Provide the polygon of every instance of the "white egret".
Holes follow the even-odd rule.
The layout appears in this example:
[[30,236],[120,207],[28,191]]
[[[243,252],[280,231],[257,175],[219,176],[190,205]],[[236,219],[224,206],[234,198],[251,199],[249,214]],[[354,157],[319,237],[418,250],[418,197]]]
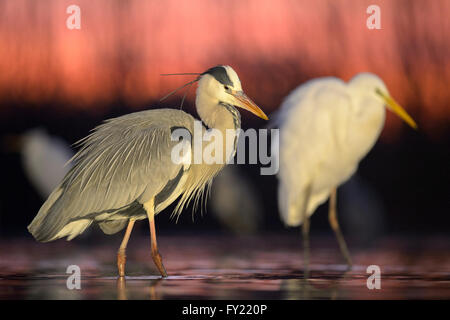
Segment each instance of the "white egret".
[[[368,73],[359,73],[347,83],[337,78],[329,77],[312,80],[300,86],[288,95],[282,104],[275,120],[280,129],[279,156],[280,163],[278,196],[281,218],[287,226],[302,226],[305,264],[308,269],[309,257],[309,218],[320,204],[324,203],[329,197],[329,222],[336,235],[342,253],[348,265],[352,264],[348,249],[339,227],[336,211],[336,189],[354,174],[360,161],[371,149],[377,140],[385,123],[385,106],[414,128],[418,126],[407,113],[390,95],[384,83],[378,76]],[[273,144],[273,152],[277,152],[276,144]]]

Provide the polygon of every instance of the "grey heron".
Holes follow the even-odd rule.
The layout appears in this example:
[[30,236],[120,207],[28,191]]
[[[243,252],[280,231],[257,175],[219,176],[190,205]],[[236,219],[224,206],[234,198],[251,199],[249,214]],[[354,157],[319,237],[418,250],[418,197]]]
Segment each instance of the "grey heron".
[[[28,228],[37,241],[46,242],[65,237],[70,240],[79,235],[95,221],[105,234],[114,234],[126,227],[125,233],[117,254],[117,264],[120,278],[125,275],[126,247],[136,220],[148,219],[151,237],[151,253],[154,263],[163,277],[167,276],[157,244],[154,217],[160,212],[180,197],[174,213],[179,215],[189,202],[198,203],[211,184],[212,180],[235,152],[236,143],[233,150],[222,150],[225,161],[210,164],[192,161],[180,163],[173,163],[171,155],[172,148],[179,142],[172,140],[172,131],[181,128],[186,130],[193,136],[191,142],[196,140],[194,129],[195,118],[181,110],[171,109],[154,109],[129,114],[108,120],[94,129],[92,133],[77,143],[82,147],[72,158],[73,166],[61,182],[47,199]],[[267,116],[243,91],[238,75],[230,66],[218,65],[202,73],[191,83],[198,82],[195,102],[197,111],[202,121],[202,133],[214,129],[224,133],[223,137],[227,137],[224,131],[239,129],[241,123],[240,114],[236,107],[245,109],[266,120]]]
[[368,73],[362,73],[353,77],[348,84],[334,77],[314,79],[300,86],[288,95],[282,104],[274,122],[280,127],[280,138],[279,148],[274,148],[273,152],[279,152],[280,168],[278,174],[279,181],[278,198],[281,217],[286,226],[302,226],[305,263],[307,268],[309,259],[309,218],[320,204],[329,199],[329,222],[336,235],[339,245],[348,265],[352,264],[349,253],[338,223],[336,209],[336,189],[356,172],[359,162],[371,149],[377,140],[384,125],[385,115],[385,106],[415,129],[417,125],[404,109],[391,97],[384,83],[378,76]]

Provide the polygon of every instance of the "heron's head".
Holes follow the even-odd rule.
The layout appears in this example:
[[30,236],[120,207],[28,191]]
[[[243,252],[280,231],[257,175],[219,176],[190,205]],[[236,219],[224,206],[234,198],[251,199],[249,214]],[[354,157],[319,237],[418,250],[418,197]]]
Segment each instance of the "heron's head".
[[201,74],[199,79],[197,91],[197,102],[206,99],[214,103],[214,105],[222,104],[226,104],[247,110],[259,117],[268,120],[268,118],[262,110],[244,93],[238,76],[234,70],[229,66],[224,66],[221,65],[211,68]]
[[353,91],[361,96],[371,99],[371,101],[382,104],[388,109],[398,116],[414,129],[417,129],[417,124],[401,106],[391,97],[385,84],[379,77],[374,74],[370,73],[360,73],[355,76],[351,79],[349,84]]

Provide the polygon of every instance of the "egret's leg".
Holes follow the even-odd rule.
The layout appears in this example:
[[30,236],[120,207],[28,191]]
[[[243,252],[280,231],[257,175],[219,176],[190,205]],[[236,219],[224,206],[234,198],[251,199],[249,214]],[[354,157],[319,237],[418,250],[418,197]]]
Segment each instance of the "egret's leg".
[[309,239],[310,221],[307,213],[307,209],[310,196],[311,192],[311,186],[309,185],[305,190],[305,199],[302,210],[303,221],[302,226],[303,245],[304,261],[304,265],[305,269],[304,273],[305,275],[305,279],[310,277],[309,276],[309,264],[310,250]]
[[157,245],[155,226],[154,217],[154,199],[152,199],[143,205],[146,210],[149,221],[151,238],[151,252],[153,260],[160,273],[163,277],[167,277],[167,273],[164,266],[162,262],[162,258],[159,252]]
[[135,221],[134,219],[130,219],[123,239],[119,248],[117,255],[117,264],[120,278],[125,276],[126,250],[127,244],[128,242],[131,234]]
[[339,226],[337,218],[337,212],[336,208],[337,198],[337,191],[335,187],[331,192],[329,203],[329,221],[330,225],[334,231],[342,254],[350,268],[352,265],[352,261],[345,241]]

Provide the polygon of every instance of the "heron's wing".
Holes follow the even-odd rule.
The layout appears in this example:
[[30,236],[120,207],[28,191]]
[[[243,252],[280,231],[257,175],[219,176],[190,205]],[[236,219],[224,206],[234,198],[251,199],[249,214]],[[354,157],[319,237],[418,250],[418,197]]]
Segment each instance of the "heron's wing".
[[171,153],[172,147],[179,142],[171,140],[171,129],[176,128],[186,128],[192,132],[193,118],[182,111],[170,109],[160,109],[137,112],[109,120],[95,129],[93,133],[81,141],[82,148],[72,159],[74,166],[65,177],[61,184],[48,199],[29,228],[31,231],[34,223],[42,238],[48,238],[52,236],[69,222],[82,219],[92,219],[100,213],[107,214],[127,206],[137,200],[142,201],[151,200],[139,198],[145,194],[156,194],[183,169],[183,164],[176,164],[171,159]]
[[[281,108],[287,110],[280,131],[280,168],[279,175],[281,184],[279,193],[280,199],[280,209],[283,219],[288,225],[297,225],[301,223],[301,210],[303,206],[302,193],[305,188],[314,181],[324,167],[336,161],[333,157],[334,151],[340,151],[345,144],[347,134],[349,114],[351,110],[351,104],[345,83],[337,79],[330,78],[322,82],[314,82],[305,87],[301,87],[288,96]],[[307,211],[311,214],[318,205],[326,200],[328,193],[318,194],[316,198],[313,192],[309,202]]]

